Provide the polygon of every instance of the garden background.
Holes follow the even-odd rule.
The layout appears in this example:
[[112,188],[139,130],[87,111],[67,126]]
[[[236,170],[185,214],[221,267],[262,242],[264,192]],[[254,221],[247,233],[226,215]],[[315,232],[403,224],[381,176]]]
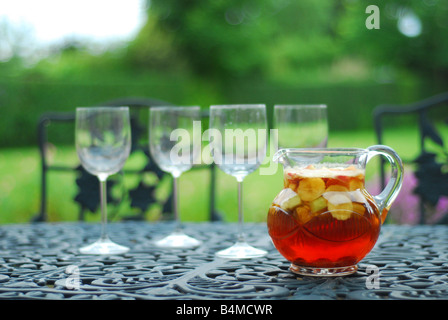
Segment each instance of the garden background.
[[[373,128],[372,110],[378,105],[412,103],[448,90],[448,2],[440,0],[390,0],[386,1],[342,0],[225,0],[207,1],[153,0],[146,3],[147,21],[135,38],[128,42],[115,42],[106,50],[94,51],[90,42],[80,38],[68,38],[47,48],[45,56],[29,55],[27,31],[0,20],[0,50],[11,53],[0,62],[0,223],[29,222],[39,209],[40,185],[40,164],[36,132],[40,114],[50,111],[73,111],[76,106],[87,106],[122,97],[150,97],[181,105],[199,105],[206,110],[211,104],[262,103],[267,105],[270,118],[274,104],[326,104],[328,108],[330,147],[354,146],[364,148],[377,142]],[[186,173],[181,179],[181,213],[184,221],[202,221],[208,218],[208,170],[200,169]],[[264,221],[271,201],[281,188],[282,176],[265,177],[255,172],[245,180],[244,208],[247,221]],[[49,177],[49,221],[76,221],[78,210],[72,200],[76,191],[75,174],[51,173]],[[388,138],[384,142],[394,148],[404,159],[411,160],[417,155],[418,134],[414,118],[398,122],[388,122]],[[235,221],[237,208],[236,180],[218,171],[217,206],[225,221]],[[78,165],[71,128],[51,138],[52,162]],[[400,208],[400,203],[410,203],[404,197],[396,206],[396,214],[389,217],[388,222],[414,223],[413,213]],[[368,174],[370,187],[377,188],[377,166],[373,165]],[[147,221],[161,218],[156,207],[144,214]],[[133,210],[124,204],[113,218],[118,219]],[[369,29],[366,20],[379,18],[379,29]],[[446,141],[448,136],[447,124],[440,121],[438,125]],[[406,180],[406,197],[412,197],[412,181]],[[378,17],[365,10],[371,5],[377,5]],[[99,221],[97,212],[88,215],[86,220]],[[98,24],[107,12],[106,8],[98,16]],[[128,188],[133,181],[126,181]]]

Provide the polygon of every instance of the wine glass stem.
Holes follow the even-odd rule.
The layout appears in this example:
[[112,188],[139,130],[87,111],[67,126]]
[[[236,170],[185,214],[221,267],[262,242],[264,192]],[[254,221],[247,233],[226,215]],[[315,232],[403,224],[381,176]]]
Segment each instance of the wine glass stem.
[[178,192],[179,184],[179,180],[178,182],[179,177],[177,176],[173,176],[173,201],[174,211],[174,215],[176,226],[176,231],[180,233],[181,227],[179,213],[179,190]]
[[243,228],[243,205],[242,201],[243,185],[243,181],[242,179],[238,179],[238,227],[238,242],[243,242],[245,241],[244,237]]
[[107,177],[99,177],[100,185],[101,216],[101,222],[102,226],[101,233],[101,239],[106,239],[108,238],[107,225],[107,186],[106,180],[107,182]]

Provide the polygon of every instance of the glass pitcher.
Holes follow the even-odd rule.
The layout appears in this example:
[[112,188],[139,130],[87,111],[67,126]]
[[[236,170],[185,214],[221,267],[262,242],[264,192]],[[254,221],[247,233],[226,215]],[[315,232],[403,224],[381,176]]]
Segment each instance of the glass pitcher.
[[[381,145],[376,145],[363,149],[354,148],[324,149],[281,149],[274,156],[274,160],[283,165],[284,187],[273,201],[268,213],[267,222],[269,234],[277,250],[291,263],[290,270],[301,275],[316,276],[336,276],[352,274],[358,270],[357,265],[373,248],[378,238],[381,227],[392,203],[401,189],[403,167],[401,159],[392,148]],[[365,174],[366,164],[376,155],[383,155],[391,164],[391,176],[384,190],[376,196],[371,196],[365,187]]]

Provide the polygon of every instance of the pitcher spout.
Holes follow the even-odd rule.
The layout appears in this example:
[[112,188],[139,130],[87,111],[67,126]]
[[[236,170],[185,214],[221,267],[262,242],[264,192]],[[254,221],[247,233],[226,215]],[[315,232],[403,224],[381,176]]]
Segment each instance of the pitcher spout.
[[285,149],[280,149],[275,153],[273,157],[273,161],[280,163],[285,160],[285,159],[287,155],[287,150]]

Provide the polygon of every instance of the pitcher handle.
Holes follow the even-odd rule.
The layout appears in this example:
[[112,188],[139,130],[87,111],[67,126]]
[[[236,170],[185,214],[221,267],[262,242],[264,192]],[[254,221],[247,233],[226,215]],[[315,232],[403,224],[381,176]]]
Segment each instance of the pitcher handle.
[[[398,155],[393,149],[387,146],[381,145],[375,145],[367,148],[368,152],[367,159],[366,163],[374,157],[378,155],[384,156],[389,162],[391,166],[391,175],[390,179],[384,189],[377,195],[373,197],[379,209],[381,216],[382,223],[386,217],[385,215],[383,218],[383,214],[387,215],[387,213],[394,200],[395,200],[401,188],[403,179],[403,166],[401,158]],[[384,209],[388,210],[383,213]]]

